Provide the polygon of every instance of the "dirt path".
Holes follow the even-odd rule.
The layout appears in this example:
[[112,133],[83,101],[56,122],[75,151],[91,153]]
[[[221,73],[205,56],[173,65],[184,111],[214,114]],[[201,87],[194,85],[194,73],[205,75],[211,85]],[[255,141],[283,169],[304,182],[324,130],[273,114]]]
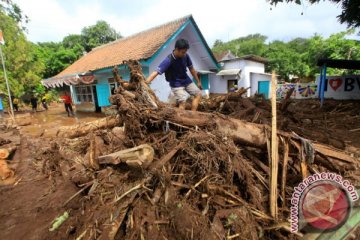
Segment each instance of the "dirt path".
[[[32,125],[21,127],[20,131],[21,137],[21,143],[11,161],[9,161],[9,167],[15,170],[16,175],[12,178],[0,182],[0,239],[61,239],[60,236],[54,236],[49,230],[51,223],[55,218],[64,213],[63,203],[78,190],[72,183],[66,181],[60,176],[46,176],[40,172],[41,166],[37,166],[34,157],[39,149],[45,148],[44,143],[38,137],[46,130],[53,130],[61,126],[71,125],[80,121],[90,121],[102,116],[99,114],[85,114],[79,113],[73,118],[68,118],[61,105],[57,105],[48,111],[38,112],[31,115]],[[0,135],[11,134],[11,132],[1,132]]]

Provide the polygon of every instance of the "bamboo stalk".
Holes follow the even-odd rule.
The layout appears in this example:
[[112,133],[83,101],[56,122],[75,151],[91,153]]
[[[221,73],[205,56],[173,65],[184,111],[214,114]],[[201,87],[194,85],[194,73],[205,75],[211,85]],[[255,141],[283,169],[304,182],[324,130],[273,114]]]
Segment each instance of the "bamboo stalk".
[[277,127],[276,104],[276,94],[277,80],[275,74],[275,72],[272,73],[271,84],[271,94],[272,116],[272,121],[271,144],[271,161],[270,166],[271,170],[270,183],[270,212],[271,216],[277,219],[278,215],[278,207],[277,203],[278,195],[277,187],[278,169],[278,154],[277,131]]
[[281,138],[282,142],[284,146],[284,153],[282,175],[281,191],[281,195],[283,200],[283,202],[282,206],[285,207],[286,200],[285,195],[285,191],[287,175],[287,169],[289,157],[289,144],[287,139],[283,140],[285,139]]

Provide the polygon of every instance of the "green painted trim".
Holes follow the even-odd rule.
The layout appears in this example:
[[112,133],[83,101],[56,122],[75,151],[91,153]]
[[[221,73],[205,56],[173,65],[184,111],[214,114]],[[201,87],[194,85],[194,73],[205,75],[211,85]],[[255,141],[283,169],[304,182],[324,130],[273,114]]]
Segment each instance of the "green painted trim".
[[146,61],[149,66],[154,60],[162,51],[163,50],[168,46],[170,42],[174,40],[186,27],[189,23],[190,25],[190,19],[189,19],[181,26],[180,26],[176,32],[172,34],[172,35],[151,57]]

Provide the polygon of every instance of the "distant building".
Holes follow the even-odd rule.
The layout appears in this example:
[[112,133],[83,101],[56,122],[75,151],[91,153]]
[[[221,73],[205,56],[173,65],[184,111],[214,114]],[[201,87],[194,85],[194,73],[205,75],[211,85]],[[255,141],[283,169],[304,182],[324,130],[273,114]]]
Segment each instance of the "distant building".
[[253,95],[256,93],[264,94],[267,99],[270,93],[270,88],[271,74],[265,73],[265,63],[267,63],[267,60],[261,57],[253,55],[248,55],[240,57],[236,57],[229,51],[222,55],[217,55],[218,59],[220,63],[221,69],[216,75],[212,75],[210,79],[210,93],[222,94],[230,92],[233,86],[235,85],[239,88],[243,87],[246,88],[250,87],[246,95],[248,97]]

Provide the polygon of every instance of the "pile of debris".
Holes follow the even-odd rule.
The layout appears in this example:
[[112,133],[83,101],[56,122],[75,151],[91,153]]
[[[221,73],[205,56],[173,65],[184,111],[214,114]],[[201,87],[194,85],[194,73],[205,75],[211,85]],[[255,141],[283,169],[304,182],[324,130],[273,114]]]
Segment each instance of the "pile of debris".
[[[250,123],[263,118],[263,113],[253,116],[250,122],[235,119],[246,117],[254,110],[245,110],[246,114],[236,109],[229,115],[205,112],[193,112],[177,109],[160,102],[145,83],[140,64],[135,61],[127,61],[131,76],[129,89],[120,87],[110,100],[117,114],[95,122],[72,127],[61,128],[58,133],[61,138],[54,139],[48,147],[38,154],[37,160],[34,164],[38,169],[52,178],[61,177],[76,184],[80,191],[64,202],[63,209],[69,213],[58,230],[50,232],[48,238],[106,239],[297,239],[302,233],[291,234],[288,221],[290,200],[294,187],[306,177],[314,173],[329,171],[340,173],[356,186],[360,185],[358,161],[342,151],[318,143],[314,143],[295,134],[283,131],[278,132],[279,146],[278,205],[277,216],[269,216],[269,185],[271,174],[269,166],[270,128],[265,124]],[[224,103],[219,111],[227,111],[230,105]],[[244,107],[250,101],[241,98]],[[234,95],[227,95],[228,101]]]
[[[334,147],[352,152],[360,157],[360,144],[358,140],[360,136],[360,128],[357,127],[360,120],[360,101],[348,100],[338,101],[340,100],[327,99],[321,108],[320,103],[317,99],[306,99],[298,100],[289,98],[291,91],[289,96],[278,103],[277,112],[277,125],[282,131],[295,132],[306,138],[319,142],[330,145]],[[241,89],[235,92],[222,96],[218,96],[202,102],[200,106],[200,110],[206,112],[216,112],[249,122],[271,125],[271,108],[270,101],[266,100],[262,95],[255,95],[254,97],[244,98],[242,96],[248,89]]]

